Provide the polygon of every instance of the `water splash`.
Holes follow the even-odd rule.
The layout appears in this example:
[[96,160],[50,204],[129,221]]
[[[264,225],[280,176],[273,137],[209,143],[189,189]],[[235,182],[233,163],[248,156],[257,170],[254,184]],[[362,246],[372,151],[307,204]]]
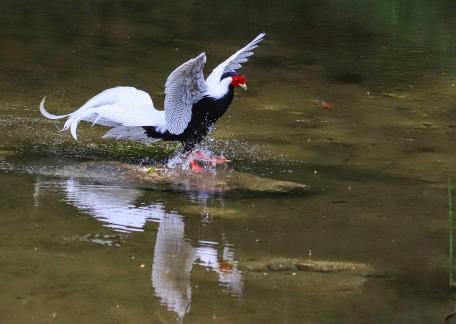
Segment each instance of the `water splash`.
[[181,150],[177,151],[174,155],[171,156],[165,166],[170,169],[179,169],[184,171],[188,171],[192,170],[198,172],[203,172],[208,173],[215,174],[218,166],[222,165],[226,165],[230,161],[223,156],[223,152],[219,155],[214,154],[212,150],[206,147],[199,147],[199,148],[190,152],[185,152]]

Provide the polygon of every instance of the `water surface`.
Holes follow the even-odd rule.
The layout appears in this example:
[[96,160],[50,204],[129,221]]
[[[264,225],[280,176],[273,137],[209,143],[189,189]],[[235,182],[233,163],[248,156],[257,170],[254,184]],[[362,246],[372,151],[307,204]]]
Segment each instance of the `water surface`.
[[[454,307],[456,296],[447,286],[447,177],[455,177],[454,163],[456,72],[456,6],[452,1],[256,1],[177,1],[172,4],[141,1],[42,1],[3,1],[0,5],[0,130],[0,236],[3,242],[0,248],[0,317],[4,323],[72,323],[76,322],[123,323],[213,322],[224,323],[439,323]],[[208,54],[207,72],[263,30],[268,36],[242,71],[249,79],[249,92],[238,92],[232,105],[204,145],[215,152],[226,154],[232,161],[227,170],[270,179],[305,184],[310,189],[285,193],[200,186],[148,186],[123,179],[115,166],[119,163],[162,165],[169,147],[145,148],[101,140],[104,129],[81,125],[77,143],[68,134],[57,132],[63,125],[41,118],[37,105],[43,96],[48,96],[48,109],[55,113],[69,113],[101,90],[116,85],[132,85],[150,92],[157,107],[162,107],[164,80],[175,67],[204,50]],[[337,271],[324,272],[287,266],[296,261],[349,262],[372,269],[372,273]],[[95,174],[85,173],[85,162],[97,165]],[[333,103],[333,110],[322,109],[321,100]]]

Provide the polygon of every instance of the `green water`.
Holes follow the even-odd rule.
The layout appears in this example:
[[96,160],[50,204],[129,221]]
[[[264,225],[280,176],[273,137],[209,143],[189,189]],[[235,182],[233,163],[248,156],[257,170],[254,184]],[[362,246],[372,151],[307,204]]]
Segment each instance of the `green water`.
[[[399,0],[259,1],[178,1],[173,3],[141,1],[19,1],[0,2],[0,256],[0,323],[209,323],[440,323],[454,308],[456,293],[448,287],[447,250],[447,177],[456,178],[454,141],[456,137],[456,4],[452,1]],[[204,50],[208,55],[207,72],[263,30],[268,36],[242,70],[248,79],[249,91],[236,93],[235,100],[205,145],[215,152],[226,154],[233,162],[201,185],[138,183],[121,175],[116,163],[163,165],[168,146],[147,148],[101,140],[104,129],[81,124],[78,143],[66,133],[57,132],[63,124],[46,120],[38,113],[38,103],[45,94],[50,113],[69,113],[102,90],[117,85],[132,85],[150,92],[157,107],[162,107],[164,80],[175,67]],[[226,172],[238,172],[241,178],[251,176],[308,185],[309,190],[280,192],[226,186]],[[315,261],[369,267],[369,272],[333,270],[327,272],[286,266],[295,262]],[[333,103],[333,110],[321,109],[321,99]]]

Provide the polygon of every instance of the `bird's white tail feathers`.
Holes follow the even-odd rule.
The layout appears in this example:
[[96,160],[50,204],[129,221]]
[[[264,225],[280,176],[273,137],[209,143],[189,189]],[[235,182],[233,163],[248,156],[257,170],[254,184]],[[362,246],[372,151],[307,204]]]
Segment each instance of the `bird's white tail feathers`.
[[46,97],[46,96],[41,100],[39,108],[42,115],[49,119],[60,119],[69,116],[69,114],[63,115],[54,115],[47,112],[44,105]]
[[[81,120],[82,121],[92,122],[92,126],[96,124],[112,127],[128,126],[133,129],[119,129],[111,134],[107,133],[104,137],[129,138],[145,142],[141,136],[139,136],[139,126],[155,126],[161,129],[166,129],[165,117],[165,113],[154,108],[152,100],[149,95],[145,92],[132,87],[117,87],[105,90],[88,101],[81,107],[72,113],[64,115],[54,115],[47,112],[44,105],[46,97],[43,98],[40,104],[40,111],[42,115],[49,119],[56,119],[67,118],[62,131],[70,130],[73,137],[77,140],[77,128]],[[151,139],[151,141],[156,141],[156,139]],[[119,133],[121,130],[123,135]],[[137,135],[133,135],[136,131]]]
[[146,131],[143,127],[137,126],[132,127],[126,126],[121,126],[113,128],[104,134],[103,138],[107,138],[122,139],[136,141],[148,144],[150,144],[161,140],[160,139],[152,138],[147,135]]
[[121,125],[122,124],[106,118],[102,114],[105,110],[110,110],[108,105],[93,107],[85,105],[79,109],[72,113],[63,115],[54,115],[47,112],[44,105],[46,97],[44,97],[40,104],[40,111],[42,115],[49,119],[60,119],[68,117],[61,132],[70,129],[72,135],[77,141],[77,128],[80,121],[92,122],[92,126],[98,124],[105,126],[114,127]]

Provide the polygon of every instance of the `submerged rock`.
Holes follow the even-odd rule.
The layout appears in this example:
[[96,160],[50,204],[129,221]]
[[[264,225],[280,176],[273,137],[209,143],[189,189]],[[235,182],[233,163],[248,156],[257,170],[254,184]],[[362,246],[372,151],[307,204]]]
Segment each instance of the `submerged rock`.
[[139,169],[135,165],[122,164],[121,166],[125,171],[138,179],[138,181],[165,184],[182,187],[189,189],[195,189],[213,192],[224,192],[228,191],[241,190],[263,192],[287,192],[299,190],[306,190],[307,186],[299,183],[272,179],[271,178],[261,177],[242,172],[231,170],[220,170],[215,173],[198,173],[176,169],[159,169],[155,168],[153,172],[148,172],[148,169]]
[[380,273],[372,266],[368,264],[352,262],[340,261],[305,260],[301,259],[277,258],[273,258],[272,259],[245,261],[241,261],[239,266],[241,270],[249,272],[262,272],[297,271],[327,273],[341,273],[365,277],[381,277],[386,275]]
[[58,163],[59,165],[43,165],[23,166],[21,170],[28,173],[70,178],[86,179],[99,182],[146,188],[152,188],[169,189],[181,191],[194,191],[208,193],[243,192],[256,192],[287,193],[295,191],[308,191],[308,187],[304,184],[267,178],[233,170],[221,169],[214,172],[207,172],[197,173],[187,170],[153,167],[155,168],[145,168],[139,165],[112,161],[93,161],[85,162]]

